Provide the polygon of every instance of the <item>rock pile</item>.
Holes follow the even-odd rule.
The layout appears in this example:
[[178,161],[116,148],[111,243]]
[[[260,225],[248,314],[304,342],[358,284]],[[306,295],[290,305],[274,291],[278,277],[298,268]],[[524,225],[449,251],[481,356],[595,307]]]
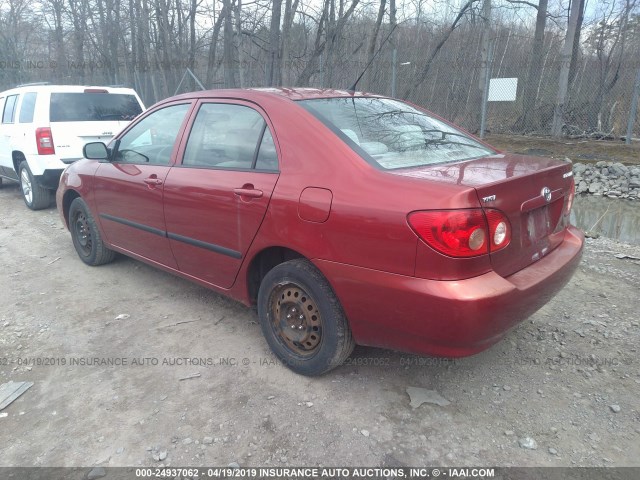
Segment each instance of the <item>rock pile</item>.
[[573,168],[574,176],[576,187],[576,193],[586,193],[616,198],[640,199],[640,166],[630,167],[619,163],[600,161],[595,164],[574,163]]

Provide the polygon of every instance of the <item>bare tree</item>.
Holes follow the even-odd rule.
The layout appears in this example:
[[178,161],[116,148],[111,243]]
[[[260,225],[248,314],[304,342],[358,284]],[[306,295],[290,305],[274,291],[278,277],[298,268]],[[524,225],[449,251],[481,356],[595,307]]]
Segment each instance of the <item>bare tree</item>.
[[577,23],[580,14],[581,0],[573,0],[570,7],[570,11],[567,32],[562,50],[561,59],[561,67],[559,77],[559,83],[557,97],[554,112],[552,128],[552,134],[557,137],[561,136],[564,123],[564,118],[565,104],[567,99],[568,87],[570,64],[574,46]]
[[540,0],[536,8],[537,12],[534,36],[527,72],[526,80],[522,88],[523,90],[522,113],[515,128],[528,133],[538,127],[535,123],[536,118],[535,111],[537,102],[538,88],[543,68],[544,56],[544,42],[547,16],[548,0]]
[[407,88],[402,96],[404,98],[409,98],[415,91],[425,80],[436,57],[453,32],[458,26],[463,17],[471,8],[473,4],[480,0],[469,0],[461,7],[450,26],[446,29],[444,34],[427,59],[419,73],[415,77],[411,85]]

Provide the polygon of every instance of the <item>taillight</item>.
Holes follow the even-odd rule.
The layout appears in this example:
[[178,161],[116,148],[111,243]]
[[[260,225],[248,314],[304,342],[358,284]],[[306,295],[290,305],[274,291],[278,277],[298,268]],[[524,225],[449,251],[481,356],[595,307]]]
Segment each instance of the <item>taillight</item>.
[[36,138],[37,150],[39,155],[50,155],[55,154],[55,149],[52,136],[51,129],[47,127],[41,128],[36,128]]
[[564,212],[563,212],[565,216],[569,216],[571,211],[572,206],[575,195],[576,190],[575,183],[574,181],[571,181],[571,185],[568,193],[565,198],[565,205]]
[[484,211],[480,209],[462,209],[456,210],[421,211],[411,213],[408,217],[409,224],[419,237],[434,249],[446,255],[454,257],[472,257],[482,255],[502,249],[509,244],[511,237],[511,230],[507,217],[498,210],[488,209]]
[[489,247],[490,251],[494,252],[507,246],[511,239],[511,232],[510,225],[504,214],[497,210],[491,209],[486,209],[485,212],[489,228],[491,242],[490,242]]

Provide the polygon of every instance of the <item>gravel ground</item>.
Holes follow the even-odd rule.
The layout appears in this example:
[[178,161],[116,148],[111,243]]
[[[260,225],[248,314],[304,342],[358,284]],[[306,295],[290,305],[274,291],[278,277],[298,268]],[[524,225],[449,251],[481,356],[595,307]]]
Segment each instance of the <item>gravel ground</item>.
[[[640,248],[601,238],[588,240],[583,262],[570,284],[550,303],[510,333],[503,342],[475,357],[454,361],[419,357],[359,346],[345,365],[316,380],[297,376],[276,362],[261,335],[255,312],[214,293],[125,257],[105,267],[89,268],[79,260],[54,208],[33,213],[25,208],[15,185],[0,188],[0,289],[3,301],[0,311],[0,384],[11,380],[35,382],[28,391],[2,411],[0,419],[0,466],[207,466],[292,466],[296,465],[381,466],[455,465],[531,466],[640,466],[640,372],[638,368],[640,265]],[[430,402],[411,407],[408,386],[432,390]]]

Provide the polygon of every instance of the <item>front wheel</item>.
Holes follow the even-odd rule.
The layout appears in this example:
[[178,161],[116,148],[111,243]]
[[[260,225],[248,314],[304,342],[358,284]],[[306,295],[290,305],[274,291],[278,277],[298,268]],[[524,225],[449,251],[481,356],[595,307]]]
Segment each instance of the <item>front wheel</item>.
[[40,210],[49,207],[53,198],[53,194],[51,190],[45,188],[39,185],[32,174],[27,162],[24,159],[19,165],[19,178],[23,199],[28,208],[35,210]]
[[260,286],[258,296],[258,313],[263,333],[271,349],[281,361],[296,373],[311,376],[320,375],[340,365],[351,353],[355,345],[348,322],[340,303],[328,282],[318,269],[306,259],[295,259],[278,265],[268,272]]
[[111,262],[115,257],[115,252],[109,249],[105,246],[95,221],[86,204],[80,196],[72,201],[69,211],[69,228],[71,233],[74,246],[79,256],[83,262],[89,265],[94,266],[105,264]]

